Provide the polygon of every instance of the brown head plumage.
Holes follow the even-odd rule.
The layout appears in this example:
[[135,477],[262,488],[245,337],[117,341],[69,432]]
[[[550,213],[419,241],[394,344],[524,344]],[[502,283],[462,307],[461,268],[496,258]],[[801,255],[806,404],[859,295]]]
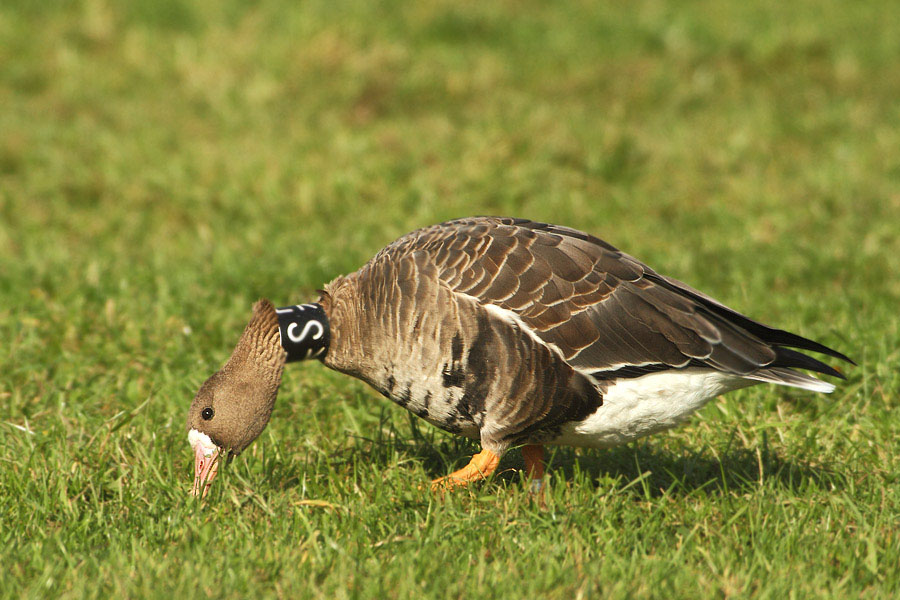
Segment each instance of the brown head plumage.
[[237,455],[259,436],[269,421],[280,383],[286,356],[281,344],[276,309],[269,300],[262,299],[253,306],[253,314],[230,358],[221,369],[206,380],[197,393],[190,408],[187,423],[190,439],[195,451],[195,473],[194,494],[198,493],[204,479],[207,484],[214,478],[218,458],[224,453]]

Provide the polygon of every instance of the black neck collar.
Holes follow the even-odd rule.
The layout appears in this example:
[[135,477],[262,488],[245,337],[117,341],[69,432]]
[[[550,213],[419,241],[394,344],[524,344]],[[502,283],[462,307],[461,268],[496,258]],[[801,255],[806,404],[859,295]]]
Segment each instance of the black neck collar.
[[323,359],[327,352],[330,340],[330,329],[327,317],[322,306],[314,303],[290,306],[277,309],[281,344],[287,353],[287,362],[292,362],[314,358]]

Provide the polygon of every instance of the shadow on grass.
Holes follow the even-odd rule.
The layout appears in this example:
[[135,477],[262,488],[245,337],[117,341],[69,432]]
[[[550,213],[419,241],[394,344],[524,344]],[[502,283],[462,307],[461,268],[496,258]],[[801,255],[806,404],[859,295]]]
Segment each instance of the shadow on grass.
[[[699,492],[713,494],[749,492],[772,484],[779,489],[797,492],[810,489],[828,490],[844,488],[849,475],[828,466],[812,465],[801,456],[785,458],[774,453],[765,436],[759,448],[734,448],[734,438],[724,447],[672,447],[664,442],[653,443],[652,438],[612,449],[578,449],[567,447],[546,447],[546,462],[553,477],[599,489],[611,489],[651,497],[666,495],[685,496]],[[375,437],[350,437],[351,446],[333,455],[329,461],[336,468],[349,464],[365,463],[379,470],[387,470],[396,463],[397,455],[419,462],[429,479],[439,477],[463,466],[480,448],[477,442],[456,436],[449,436],[435,430],[423,432],[416,420],[411,420],[409,431],[398,431],[390,420],[384,417]],[[519,484],[524,476],[521,454],[516,448],[504,455],[493,481],[504,485]],[[282,484],[291,488],[298,479],[292,472]]]
[[754,491],[764,486],[771,486],[796,493],[810,488],[824,490],[844,487],[846,476],[831,469],[761,451],[760,455],[749,449],[732,449],[717,456],[713,455],[714,449],[701,447],[696,449],[671,449],[643,441],[631,445],[605,450],[578,450],[571,448],[558,448],[552,455],[549,470],[568,481],[585,479],[595,487],[619,489],[628,488],[629,492],[650,497],[688,495],[701,491],[708,494],[737,493]]

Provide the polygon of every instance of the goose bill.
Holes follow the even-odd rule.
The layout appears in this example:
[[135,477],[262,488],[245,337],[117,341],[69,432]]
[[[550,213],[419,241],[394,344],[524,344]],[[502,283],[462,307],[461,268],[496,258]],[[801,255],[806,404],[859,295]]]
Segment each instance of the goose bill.
[[212,442],[208,436],[192,429],[188,436],[195,454],[195,472],[194,481],[191,490],[191,495],[205,497],[208,492],[210,486],[218,471],[220,451],[218,447]]

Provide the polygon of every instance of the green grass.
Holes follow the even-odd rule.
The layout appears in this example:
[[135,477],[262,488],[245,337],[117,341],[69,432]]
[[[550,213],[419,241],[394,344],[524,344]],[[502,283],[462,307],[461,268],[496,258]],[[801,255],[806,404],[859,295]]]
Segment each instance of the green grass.
[[[4,597],[480,597],[501,598],[896,597],[900,592],[900,464],[895,433],[900,429],[900,276],[900,35],[894,2],[372,2],[184,1],[146,2],[4,0],[0,8],[0,562]],[[608,452],[556,450],[544,506],[523,489],[518,452],[505,456],[499,477],[440,503],[419,485],[464,463],[475,446],[416,422],[359,382],[308,363],[289,368],[270,428],[224,473],[203,505],[187,497],[193,469],[183,421],[194,390],[228,356],[255,299],[265,295],[280,305],[311,298],[324,281],[357,268],[388,241],[418,226],[471,214],[511,214],[583,228],[756,318],[833,345],[860,362],[830,397],[761,386],[717,399],[681,429]]]

